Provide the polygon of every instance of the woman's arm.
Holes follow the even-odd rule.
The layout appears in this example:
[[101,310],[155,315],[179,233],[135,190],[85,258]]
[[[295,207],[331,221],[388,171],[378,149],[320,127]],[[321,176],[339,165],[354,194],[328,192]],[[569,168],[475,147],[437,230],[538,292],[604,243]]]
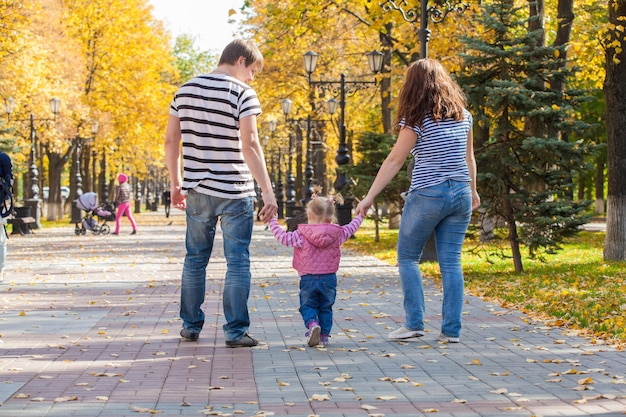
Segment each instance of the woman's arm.
[[355,212],[365,218],[375,198],[396,175],[405,163],[406,159],[417,140],[417,135],[412,129],[404,127],[400,131],[395,145],[381,166],[366,196],[358,205]]
[[473,141],[473,133],[471,128],[468,133],[467,145],[466,150],[466,161],[468,166],[469,174],[471,179],[472,201],[472,209],[475,210],[480,206],[480,197],[477,191],[477,184],[476,180],[477,172],[477,167],[475,158],[474,154]]

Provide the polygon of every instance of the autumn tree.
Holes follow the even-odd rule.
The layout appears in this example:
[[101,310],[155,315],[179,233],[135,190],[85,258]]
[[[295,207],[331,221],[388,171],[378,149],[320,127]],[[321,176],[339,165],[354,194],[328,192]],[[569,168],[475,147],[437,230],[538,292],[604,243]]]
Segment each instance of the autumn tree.
[[180,80],[179,85],[198,75],[212,71],[217,65],[218,57],[208,51],[200,51],[194,44],[195,40],[192,36],[184,34],[176,37],[173,53],[175,60],[175,65],[179,72]]
[[603,39],[606,59],[606,76],[604,84],[604,90],[607,108],[606,119],[608,150],[608,184],[606,240],[604,250],[604,260],[626,261],[626,162],[626,97],[626,38],[625,34],[626,18],[626,0],[608,0],[609,18],[608,29]]
[[[114,148],[116,154],[110,162],[112,166],[104,177],[110,182],[123,168],[140,180],[146,180],[152,167],[163,168],[162,137],[165,126],[167,105],[171,99],[178,78],[174,66],[174,60],[168,36],[162,25],[151,16],[150,8],[145,0],[103,1],[73,0],[65,2],[64,23],[70,36],[78,43],[82,59],[83,77],[77,81],[82,87],[81,102],[88,106],[89,110],[85,117],[77,121],[76,125],[88,127],[92,119],[100,120],[100,130],[90,148],[103,157]],[[89,159],[85,159],[82,167],[89,164]],[[90,172],[85,168],[84,174],[87,178]]]
[[[466,53],[462,54],[466,70],[458,78],[468,95],[472,109],[480,116],[476,123],[489,133],[488,140],[476,145],[479,188],[487,213],[506,222],[515,270],[523,272],[520,244],[527,245],[531,257],[539,255],[541,250],[554,251],[565,238],[576,233],[579,226],[589,219],[583,212],[589,203],[572,201],[570,191],[573,187],[571,173],[581,167],[590,149],[581,142],[572,143],[562,140],[558,132],[582,132],[585,126],[576,119],[574,110],[583,98],[580,93],[570,89],[563,92],[548,88],[555,79],[565,80],[571,75],[557,58],[562,47],[543,47],[538,44],[537,31],[528,33],[524,28],[527,23],[527,17],[522,10],[506,0],[500,0],[485,6],[479,21],[487,30],[481,38],[465,37]],[[553,127],[540,137],[534,136],[526,129],[527,118],[533,118],[535,123]]]
[[[275,0],[260,0],[244,3],[244,14],[249,15],[242,26],[258,41],[266,58],[264,70],[255,81],[255,87],[261,96],[264,109],[263,118],[272,118],[279,122],[275,137],[285,137],[289,130],[280,111],[280,101],[287,96],[301,112],[290,117],[305,118],[309,113],[313,119],[328,119],[325,102],[333,96],[338,100],[337,89],[325,92],[309,87],[301,56],[311,49],[319,55],[317,70],[312,75],[313,80],[339,80],[341,73],[349,80],[373,80],[364,59],[364,54],[374,49],[382,50],[384,57],[383,73],[376,76],[378,83],[371,88],[358,91],[346,98],[347,141],[350,147],[351,163],[358,163],[363,156],[357,150],[359,139],[364,132],[392,132],[392,111],[395,104],[395,98],[406,68],[419,53],[420,44],[416,32],[416,25],[406,22],[400,13],[385,11],[381,5],[370,0],[342,1],[325,0],[320,2]],[[460,18],[453,12],[447,22],[433,27],[430,45],[433,55],[441,58],[449,68],[457,68],[460,61],[455,55],[459,48],[458,34],[468,31],[472,25],[470,12]],[[315,172],[332,184],[335,173],[335,152],[338,142],[335,116],[329,130],[324,133],[326,172]]]
[[[330,185],[335,177],[335,158],[338,145],[338,113],[331,117],[327,111],[327,100],[334,98],[339,101],[339,81],[342,73],[350,81],[372,81],[374,77],[367,64],[365,53],[381,48],[379,31],[372,27],[366,8],[366,1],[340,3],[328,1],[310,3],[302,1],[294,2],[262,0],[249,5],[254,11],[245,22],[245,26],[253,28],[252,34],[258,40],[266,59],[263,71],[255,80],[255,87],[260,95],[265,112],[263,120],[273,119],[279,122],[274,137],[279,138],[288,136],[292,127],[286,123],[280,109],[281,99],[288,98],[294,102],[291,118],[304,120],[310,115],[314,121],[333,121],[317,131],[325,145],[315,150],[314,158],[322,156],[325,162],[312,164],[317,167],[325,167],[326,172],[315,172],[315,179],[321,178]],[[380,107],[379,86],[372,84],[370,88],[350,92],[346,99],[346,139],[349,147],[354,147],[361,132],[382,130]],[[310,49],[318,54],[317,68],[310,78],[315,81],[338,81],[334,87],[323,90],[309,85],[301,56]],[[352,162],[356,161],[355,153],[351,152]]]

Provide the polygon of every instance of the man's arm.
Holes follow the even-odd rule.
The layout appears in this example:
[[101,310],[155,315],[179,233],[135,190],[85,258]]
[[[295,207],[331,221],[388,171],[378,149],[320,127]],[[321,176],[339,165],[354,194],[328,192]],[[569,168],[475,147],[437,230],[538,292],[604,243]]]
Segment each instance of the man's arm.
[[178,117],[170,114],[168,120],[164,146],[165,150],[165,161],[170,175],[171,187],[171,202],[173,206],[181,210],[185,210],[186,206],[186,197],[181,193],[182,189],[181,167],[180,158],[180,145],[182,137],[180,125],[180,121]]
[[266,224],[277,212],[277,202],[272,187],[270,178],[268,173],[262,148],[259,141],[255,115],[243,117],[240,121],[240,130],[243,156],[254,178],[261,189],[264,206],[259,213],[260,219]]

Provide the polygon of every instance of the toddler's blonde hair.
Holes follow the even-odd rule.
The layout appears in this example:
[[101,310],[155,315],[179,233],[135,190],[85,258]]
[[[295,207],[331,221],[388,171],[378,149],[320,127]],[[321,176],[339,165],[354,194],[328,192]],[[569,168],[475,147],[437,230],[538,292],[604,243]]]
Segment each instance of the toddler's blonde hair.
[[335,212],[335,203],[343,204],[343,198],[338,194],[333,197],[334,198],[321,197],[314,194],[312,199],[308,203],[306,207],[307,213],[324,222],[331,223],[336,221]]

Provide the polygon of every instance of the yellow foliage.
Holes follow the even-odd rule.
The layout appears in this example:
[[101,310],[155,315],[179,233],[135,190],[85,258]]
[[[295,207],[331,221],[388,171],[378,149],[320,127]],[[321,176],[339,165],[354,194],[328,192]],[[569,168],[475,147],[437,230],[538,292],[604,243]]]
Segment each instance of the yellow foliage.
[[[72,0],[61,2],[53,0],[28,0],[23,2],[8,1],[0,3],[0,35],[6,27],[7,36],[0,36],[0,94],[2,98],[13,97],[15,101],[14,120],[25,120],[31,112],[39,119],[51,118],[48,101],[53,96],[61,99],[61,110],[54,123],[38,124],[37,138],[49,153],[62,155],[68,151],[75,137],[90,137],[91,120],[99,121],[99,130],[91,149],[101,154],[119,151],[125,155],[124,162],[127,169],[140,178],[146,177],[148,165],[162,167],[162,138],[164,134],[168,106],[175,88],[170,82],[174,77],[173,59],[169,38],[162,25],[152,17],[146,0]],[[22,147],[29,146],[28,123],[15,123],[16,133]],[[115,155],[112,159],[118,165],[108,169],[110,175],[116,175],[122,155]],[[25,165],[18,154],[15,162],[17,173],[24,169]],[[122,139],[121,149],[112,147],[118,137]]]

